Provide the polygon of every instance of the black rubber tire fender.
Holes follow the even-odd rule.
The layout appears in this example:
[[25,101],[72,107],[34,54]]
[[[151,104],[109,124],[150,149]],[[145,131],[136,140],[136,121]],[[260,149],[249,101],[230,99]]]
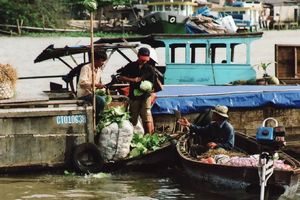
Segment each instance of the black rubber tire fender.
[[147,26],[146,25],[146,20],[145,19],[141,19],[140,21],[140,25],[143,27]]
[[155,16],[152,16],[150,19],[153,24],[157,23],[157,18],[156,20]]
[[104,161],[99,150],[95,144],[91,143],[81,143],[83,144],[76,145],[73,150],[72,155],[72,163],[76,171],[80,173],[86,174],[93,173],[97,173],[101,171],[103,167],[104,163]]

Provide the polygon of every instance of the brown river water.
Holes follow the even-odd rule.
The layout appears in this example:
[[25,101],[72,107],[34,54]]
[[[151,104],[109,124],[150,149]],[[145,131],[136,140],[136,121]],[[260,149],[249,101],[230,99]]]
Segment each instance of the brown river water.
[[[223,191],[220,189],[211,189],[205,184],[196,184],[184,175],[182,175],[180,170],[168,169],[170,170],[159,170],[147,173],[135,172],[131,172],[112,174],[103,177],[93,176],[67,176],[62,173],[36,173],[17,175],[6,174],[0,176],[0,200],[15,200],[32,199],[55,200],[67,199],[84,200],[115,200],[119,199],[126,200],[178,199],[202,199],[204,200],[259,199],[259,196],[244,196],[228,191]],[[0,64],[8,63],[14,66],[17,70],[20,77],[29,76],[60,75],[66,74],[69,70],[60,62],[50,60],[34,64],[33,60],[49,45],[53,44],[57,47],[63,47],[66,45],[71,45],[89,44],[90,38],[52,37],[35,38],[27,37],[0,37]],[[300,44],[300,30],[294,30],[292,31],[269,31],[264,33],[263,38],[254,42],[252,46],[251,57],[253,65],[263,62],[273,62],[275,53],[274,48],[274,44]],[[60,79],[37,79],[35,80],[20,80],[17,84],[17,95],[23,95],[32,96],[45,90],[49,90],[49,81],[62,83]],[[124,65],[127,61],[115,55],[108,63],[103,75],[103,82],[109,82],[111,74]],[[300,189],[294,199],[300,200]],[[271,74],[274,74],[274,66],[267,71]],[[163,58],[158,54],[159,63],[162,63]],[[131,51],[127,53],[134,55]]]

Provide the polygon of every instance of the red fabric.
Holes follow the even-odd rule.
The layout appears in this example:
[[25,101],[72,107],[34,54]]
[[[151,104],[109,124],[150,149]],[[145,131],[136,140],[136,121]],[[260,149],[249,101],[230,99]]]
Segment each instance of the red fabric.
[[127,87],[119,88],[119,93],[122,95],[129,96],[129,86]]

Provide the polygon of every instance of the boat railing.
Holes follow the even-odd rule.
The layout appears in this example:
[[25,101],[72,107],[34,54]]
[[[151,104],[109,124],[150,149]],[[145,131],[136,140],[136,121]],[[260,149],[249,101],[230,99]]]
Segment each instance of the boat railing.
[[23,102],[15,102],[11,101],[1,102],[0,104],[0,108],[2,109],[17,108],[24,107],[22,108],[27,108],[46,107],[59,107],[71,105],[82,106],[84,105],[84,101],[82,100],[53,100],[49,101],[41,101]]

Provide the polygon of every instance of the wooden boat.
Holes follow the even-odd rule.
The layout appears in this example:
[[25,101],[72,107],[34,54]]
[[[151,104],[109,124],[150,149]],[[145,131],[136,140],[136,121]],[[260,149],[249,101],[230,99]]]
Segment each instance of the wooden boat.
[[142,34],[165,33],[182,34],[186,33],[185,30],[185,24],[187,20],[195,11],[200,5],[194,1],[150,1],[146,3],[150,10],[150,13],[146,15],[137,22],[138,29],[137,31]]
[[263,8],[261,3],[253,2],[249,3],[245,2],[235,2],[233,5],[229,6],[228,5],[219,7],[221,6],[212,7],[210,11],[217,13],[220,17],[224,17],[229,15],[232,16],[235,23],[238,29],[238,31],[246,30],[253,31],[257,31],[259,27],[259,22],[260,14]]
[[[156,66],[164,75],[164,91],[157,94],[157,99],[152,109],[157,128],[174,129],[174,109],[178,109],[184,116],[200,112],[205,108],[211,108],[216,102],[222,103],[230,107],[232,123],[237,130],[242,130],[251,135],[265,116],[272,117],[280,117],[283,124],[291,133],[290,139],[297,138],[299,131],[299,104],[297,99],[284,107],[277,97],[263,101],[258,104],[250,104],[245,107],[245,101],[237,101],[244,98],[246,93],[250,99],[260,96],[262,97],[282,94],[282,88],[275,88],[271,92],[268,86],[261,88],[256,88],[259,95],[255,96],[255,91],[248,87],[240,88],[233,86],[219,88],[219,86],[198,86],[202,85],[215,85],[226,84],[238,79],[248,80],[255,77],[255,72],[250,63],[251,42],[261,37],[263,33],[239,33],[241,34],[203,35],[165,35],[159,34],[139,37],[117,38],[102,38],[95,42],[95,49],[105,49],[109,52],[119,52],[129,62],[137,57],[131,58],[122,53],[121,49],[134,48],[138,47],[127,43],[138,41],[158,49],[163,48],[162,55],[165,55],[165,66]],[[4,171],[15,167],[26,168],[35,166],[39,168],[65,166],[70,160],[74,146],[84,143],[94,143],[94,137],[90,121],[92,106],[83,105],[81,101],[74,100],[69,87],[49,91],[48,96],[43,93],[42,98],[31,100],[27,98],[0,101],[1,110],[0,115],[2,127],[0,141],[0,147],[4,155],[0,167]],[[85,54],[81,57],[86,63],[89,46],[81,46],[58,48],[49,45],[36,59],[35,63],[50,59],[58,59],[72,69],[71,64],[62,58],[65,56],[71,56],[75,54]],[[241,62],[236,62],[236,48],[240,44],[243,48],[245,55]],[[299,93],[295,85],[294,88],[287,88],[286,99],[290,99],[290,95]],[[40,120],[49,125],[47,130],[38,124],[40,124]],[[226,55],[219,53],[219,50],[226,50]],[[25,149],[27,153],[23,157],[19,157]],[[185,55],[184,60],[177,60],[181,55]],[[54,76],[44,76],[39,78],[53,78]],[[54,77],[62,79],[62,75],[58,75]],[[83,120],[77,120],[78,115]],[[213,100],[208,102],[208,97]],[[123,103],[117,100],[117,104]],[[16,128],[16,122],[20,128]],[[223,58],[227,62],[222,62]],[[294,120],[285,120],[290,118]]]
[[[54,85],[47,94],[43,93],[35,97],[21,96],[17,96],[12,99],[0,100],[0,126],[2,127],[0,133],[0,173],[17,172],[41,169],[39,170],[69,168],[72,164],[81,167],[83,172],[93,172],[98,171],[103,163],[95,145],[94,135],[92,125],[92,107],[79,100],[74,99],[72,92],[58,84],[50,84],[50,86]],[[52,52],[49,46],[35,61],[56,58],[63,61],[62,57],[69,55],[80,54],[86,54],[90,50],[89,46],[81,46],[72,48],[59,48]],[[139,165],[142,163],[156,164],[164,160],[168,154],[160,160],[160,152],[167,152],[171,149],[171,142],[160,151],[156,151],[140,157],[137,160],[133,158],[122,162],[122,166],[131,165]],[[125,48],[132,48],[135,46],[117,45],[95,45],[95,50],[104,49],[109,50]],[[127,97],[120,95],[113,97],[112,106],[125,105]],[[87,158],[86,154],[90,156],[89,163],[84,166],[80,163],[78,158]],[[53,77],[48,75],[37,77],[23,77],[24,79],[45,78]],[[72,68],[67,62],[63,62],[69,67]],[[56,77],[63,78],[61,75]]]
[[74,147],[72,158],[72,165],[74,170],[80,173],[86,174],[90,173],[103,172],[126,171],[131,170],[137,170],[142,171],[153,170],[159,168],[163,168],[174,165],[177,157],[176,152],[176,140],[168,140],[158,149],[154,151],[149,151],[136,157],[130,157],[114,161],[105,161],[101,158],[101,154],[99,150],[95,144],[91,143],[83,143],[79,145]]
[[110,171],[118,169],[125,170],[137,170],[141,171],[148,170],[152,170],[157,169],[163,167],[165,168],[174,166],[176,163],[177,158],[176,149],[176,140],[172,140],[174,141],[169,141],[162,145],[160,149],[143,154],[137,157],[136,157],[125,159],[115,163],[108,163],[104,165],[104,171]]
[[[177,150],[184,170],[190,178],[202,182],[209,183],[214,187],[228,191],[231,189],[246,192],[251,192],[251,189],[255,188],[259,188],[259,181],[258,168],[256,167],[231,166],[224,164],[210,164],[201,162],[195,157],[191,156],[189,148],[190,148],[189,137],[185,135],[180,138],[177,144]],[[284,195],[290,197],[295,195],[298,185],[300,170],[300,162],[287,154],[280,152],[280,159],[284,160],[286,164],[288,164],[293,168],[290,170],[283,170],[275,169],[273,174],[268,181],[267,188],[269,188],[270,195],[280,195]],[[245,135],[237,132],[235,144],[237,149],[240,149],[251,155],[252,154],[258,154],[259,147],[254,138],[248,137]]]

